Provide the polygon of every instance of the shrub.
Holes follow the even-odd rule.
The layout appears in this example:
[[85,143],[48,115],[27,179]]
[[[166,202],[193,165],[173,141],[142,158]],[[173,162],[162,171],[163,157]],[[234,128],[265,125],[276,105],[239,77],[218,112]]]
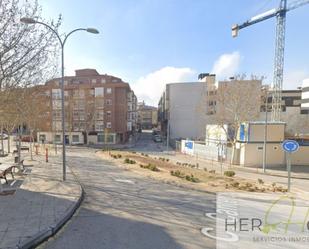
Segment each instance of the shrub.
[[208,171],[207,168],[203,168],[205,169],[203,170],[207,172]]
[[185,176],[186,175],[182,172],[178,170],[174,171],[170,171],[170,173],[173,177],[174,176],[181,178],[184,178]]
[[210,170],[209,173],[214,174],[217,172],[214,170]]
[[160,171],[156,166],[156,165],[151,164],[145,165],[140,164],[140,167],[145,169],[149,169],[149,170],[157,172]]
[[195,177],[191,174],[192,175],[186,175],[185,179],[188,181],[194,182],[198,182],[199,180],[199,179]]
[[235,172],[230,170],[228,171],[226,171],[225,170],[224,175],[228,177],[232,177],[235,176]]
[[124,163],[131,164],[135,164],[136,162],[135,161],[128,158],[127,157],[124,161]]
[[263,180],[259,178],[258,181],[259,184],[264,184],[264,181]]
[[232,185],[231,186],[235,188],[238,188],[240,184],[239,182],[234,182],[230,184]]
[[136,154],[136,151],[132,151],[132,154]]

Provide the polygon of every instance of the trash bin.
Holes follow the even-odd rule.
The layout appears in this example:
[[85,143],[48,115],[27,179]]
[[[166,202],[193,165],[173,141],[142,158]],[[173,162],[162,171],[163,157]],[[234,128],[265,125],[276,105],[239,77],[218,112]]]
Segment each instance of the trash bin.
[[18,163],[19,162],[19,158],[20,157],[16,156],[14,158],[14,163]]

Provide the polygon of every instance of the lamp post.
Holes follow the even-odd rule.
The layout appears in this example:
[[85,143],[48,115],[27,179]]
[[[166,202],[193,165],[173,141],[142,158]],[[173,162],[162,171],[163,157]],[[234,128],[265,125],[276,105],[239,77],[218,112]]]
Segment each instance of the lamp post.
[[36,20],[32,18],[24,17],[20,19],[20,21],[26,24],[40,24],[46,27],[52,31],[55,34],[59,41],[61,46],[61,106],[62,120],[61,118],[62,126],[62,147],[63,151],[62,155],[63,165],[63,181],[67,180],[66,179],[66,159],[65,138],[65,118],[64,113],[65,115],[64,106],[64,46],[68,37],[75,32],[80,31],[84,31],[95,34],[98,34],[99,32],[97,29],[93,28],[78,28],[73,30],[66,35],[63,40],[61,38],[57,31],[47,24]]
[[268,118],[268,88],[266,87],[264,88],[266,96],[264,97],[266,98],[265,105],[266,106],[265,111],[265,116],[264,131],[264,135],[263,152],[263,166],[262,164],[263,169],[263,173],[267,172],[266,171],[266,165],[267,155],[266,157],[267,150],[266,145],[267,147],[267,134]]

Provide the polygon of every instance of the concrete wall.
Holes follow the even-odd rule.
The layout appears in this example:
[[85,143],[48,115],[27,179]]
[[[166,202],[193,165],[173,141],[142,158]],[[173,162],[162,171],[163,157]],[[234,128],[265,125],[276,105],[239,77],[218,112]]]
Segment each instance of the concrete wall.
[[[277,142],[282,141],[284,140],[284,136],[285,126],[284,124],[267,124],[267,141],[275,141]],[[265,125],[263,124],[253,124],[251,123],[249,127],[249,141],[264,141],[264,137]]]
[[308,165],[309,167],[309,146],[300,146],[299,150],[291,155],[291,164],[294,165]]
[[180,138],[187,138],[195,140],[201,139],[205,139],[206,111],[206,101],[207,87],[206,83],[200,82],[195,82],[191,83],[181,83],[167,84],[169,115],[170,135],[171,139]]
[[[239,145],[240,149],[240,160],[239,164],[243,166],[258,166],[262,165],[263,159],[263,143],[243,143]],[[285,160],[285,156],[280,143],[268,143],[266,149],[267,147],[266,155],[267,159],[266,163],[269,165],[280,165],[284,164]]]

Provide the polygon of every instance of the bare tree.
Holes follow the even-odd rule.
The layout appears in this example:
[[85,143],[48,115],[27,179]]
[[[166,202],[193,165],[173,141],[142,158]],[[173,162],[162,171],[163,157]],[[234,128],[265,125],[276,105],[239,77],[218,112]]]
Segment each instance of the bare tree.
[[[19,122],[23,122],[21,108],[23,105],[24,94],[12,99],[17,90],[44,82],[53,76],[57,70],[57,63],[55,60],[58,49],[55,35],[45,28],[39,25],[25,25],[20,22],[20,17],[28,17],[41,20],[41,9],[36,0],[29,1],[11,0],[0,0],[0,14],[1,18],[0,23],[0,90],[1,94],[0,103],[0,109],[2,113],[8,110],[8,105],[9,101],[15,101],[17,113],[20,116],[17,118]],[[57,30],[61,21],[60,17],[56,23],[51,22],[50,25]],[[3,126],[6,121],[5,115],[1,115],[1,135],[3,132]]]
[[[260,111],[261,99],[261,80],[234,80],[229,81],[225,81],[219,82],[218,87],[216,94],[216,110],[215,114],[211,115],[211,122],[218,125],[222,127],[230,141],[234,150],[237,139],[237,132],[242,122],[258,120]],[[226,125],[233,130],[231,134]]]

